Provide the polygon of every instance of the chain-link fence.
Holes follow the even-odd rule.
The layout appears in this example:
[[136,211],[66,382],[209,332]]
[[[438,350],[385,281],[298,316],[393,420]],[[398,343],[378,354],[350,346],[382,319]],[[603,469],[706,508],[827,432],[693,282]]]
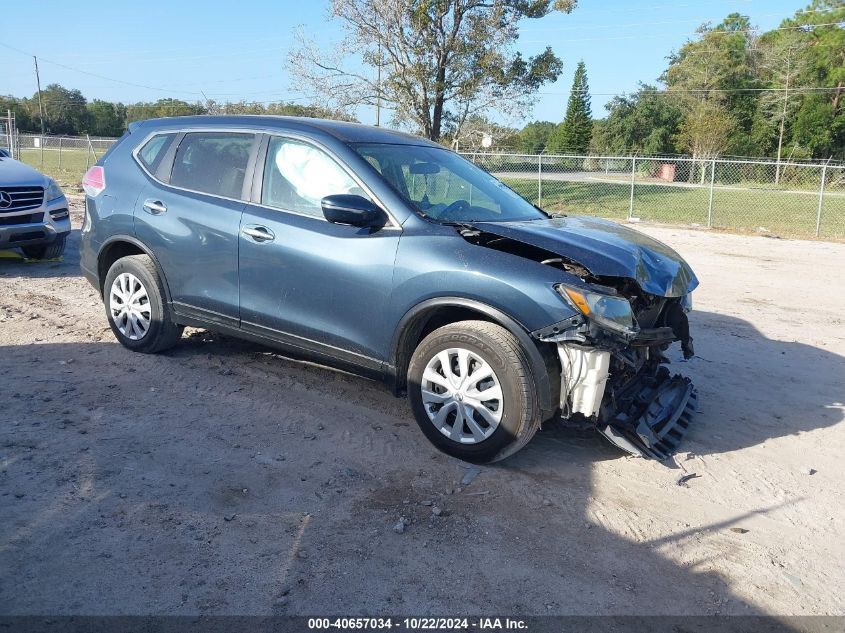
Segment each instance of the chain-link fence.
[[692,225],[797,237],[845,238],[845,166],[840,163],[812,163],[710,159],[556,155],[486,154],[464,154],[470,159],[528,199],[547,210],[674,224]]
[[[487,153],[472,153],[465,156],[501,180],[529,200],[550,211],[595,215],[613,218],[710,227],[795,237],[819,237],[829,239],[845,239],[845,164],[839,162],[815,163],[730,159],[696,159],[681,157],[639,157]],[[65,137],[18,134],[16,146],[18,158],[67,185],[78,185],[84,173],[118,139],[110,138]]]
[[17,134],[16,158],[55,178],[64,185],[79,184],[86,170],[98,160],[117,139],[113,138],[53,136],[26,134]]

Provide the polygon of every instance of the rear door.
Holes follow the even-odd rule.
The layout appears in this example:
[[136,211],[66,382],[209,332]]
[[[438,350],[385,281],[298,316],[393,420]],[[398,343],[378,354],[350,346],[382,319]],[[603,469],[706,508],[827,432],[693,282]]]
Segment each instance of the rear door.
[[392,332],[384,332],[383,310],[392,288],[393,270],[401,229],[393,222],[379,229],[361,228],[330,223],[323,216],[320,201],[326,195],[349,193],[370,197],[359,178],[326,150],[308,141],[280,136],[267,136],[258,155],[252,202],[247,205],[242,216],[239,258],[241,319],[243,329],[275,338],[365,367],[379,368],[386,355],[386,344]]
[[[208,321],[236,327],[239,323],[238,304],[238,238],[241,215],[252,181],[251,162],[257,149],[257,135],[250,132],[214,131],[187,131],[177,136],[158,165],[144,166],[152,177],[135,205],[135,235],[150,247],[164,270],[175,309],[181,313]],[[144,145],[135,156],[144,165]],[[148,143],[157,141],[154,136]]]

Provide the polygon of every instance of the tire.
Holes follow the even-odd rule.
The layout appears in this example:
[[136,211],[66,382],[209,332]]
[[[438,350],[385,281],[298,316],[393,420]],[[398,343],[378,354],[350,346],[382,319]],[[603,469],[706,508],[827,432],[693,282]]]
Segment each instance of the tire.
[[[487,463],[503,459],[518,451],[534,436],[542,421],[538,395],[528,359],[517,338],[499,325],[482,321],[463,321],[439,328],[427,336],[415,350],[408,367],[408,391],[412,409],[418,424],[428,439],[442,452],[472,463]],[[451,377],[443,369],[445,359],[450,363]],[[458,411],[463,411],[464,417],[458,431]],[[490,368],[494,376],[484,378]],[[466,361],[461,361],[462,352],[466,355]],[[480,382],[471,379],[481,376]]]
[[[183,327],[174,323],[165,296],[161,280],[151,259],[146,255],[131,255],[117,260],[108,271],[103,290],[104,303],[109,324],[115,336],[122,345],[133,351],[145,353],[157,353],[174,346],[182,335]],[[132,310],[123,310],[121,296],[130,298]]]
[[36,259],[40,260],[47,259],[54,259],[62,256],[66,245],[67,233],[58,235],[52,243],[45,245],[21,247],[21,249],[26,257],[30,259]]

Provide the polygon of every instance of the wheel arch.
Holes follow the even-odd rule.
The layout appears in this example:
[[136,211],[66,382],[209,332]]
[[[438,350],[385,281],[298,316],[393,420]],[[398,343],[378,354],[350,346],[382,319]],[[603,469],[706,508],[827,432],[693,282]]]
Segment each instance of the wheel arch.
[[134,237],[123,235],[117,235],[109,238],[100,249],[97,259],[97,269],[99,289],[102,298],[104,294],[104,285],[108,271],[117,260],[130,255],[147,255],[152,261],[161,280],[165,295],[165,300],[170,303],[171,297],[167,279],[158,260],[152,251],[142,242]]
[[537,387],[541,408],[546,416],[550,416],[558,407],[560,388],[560,376],[555,357],[549,350],[537,345],[528,332],[519,322],[499,309],[477,300],[460,297],[438,297],[421,302],[409,310],[401,319],[392,339],[388,375],[388,383],[395,394],[400,394],[407,388],[407,370],[413,353],[420,341],[432,331],[445,325],[465,320],[482,320],[497,324],[506,329],[518,339],[528,358]]

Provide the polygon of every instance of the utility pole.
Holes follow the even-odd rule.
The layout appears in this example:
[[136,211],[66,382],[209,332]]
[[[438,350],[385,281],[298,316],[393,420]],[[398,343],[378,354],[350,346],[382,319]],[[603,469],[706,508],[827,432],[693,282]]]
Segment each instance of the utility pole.
[[37,85],[38,96],[39,106],[39,110],[41,125],[41,135],[42,137],[41,142],[43,145],[43,138],[45,134],[44,111],[42,101],[40,78],[37,60],[37,56],[33,56],[34,61],[35,65],[35,70]]

